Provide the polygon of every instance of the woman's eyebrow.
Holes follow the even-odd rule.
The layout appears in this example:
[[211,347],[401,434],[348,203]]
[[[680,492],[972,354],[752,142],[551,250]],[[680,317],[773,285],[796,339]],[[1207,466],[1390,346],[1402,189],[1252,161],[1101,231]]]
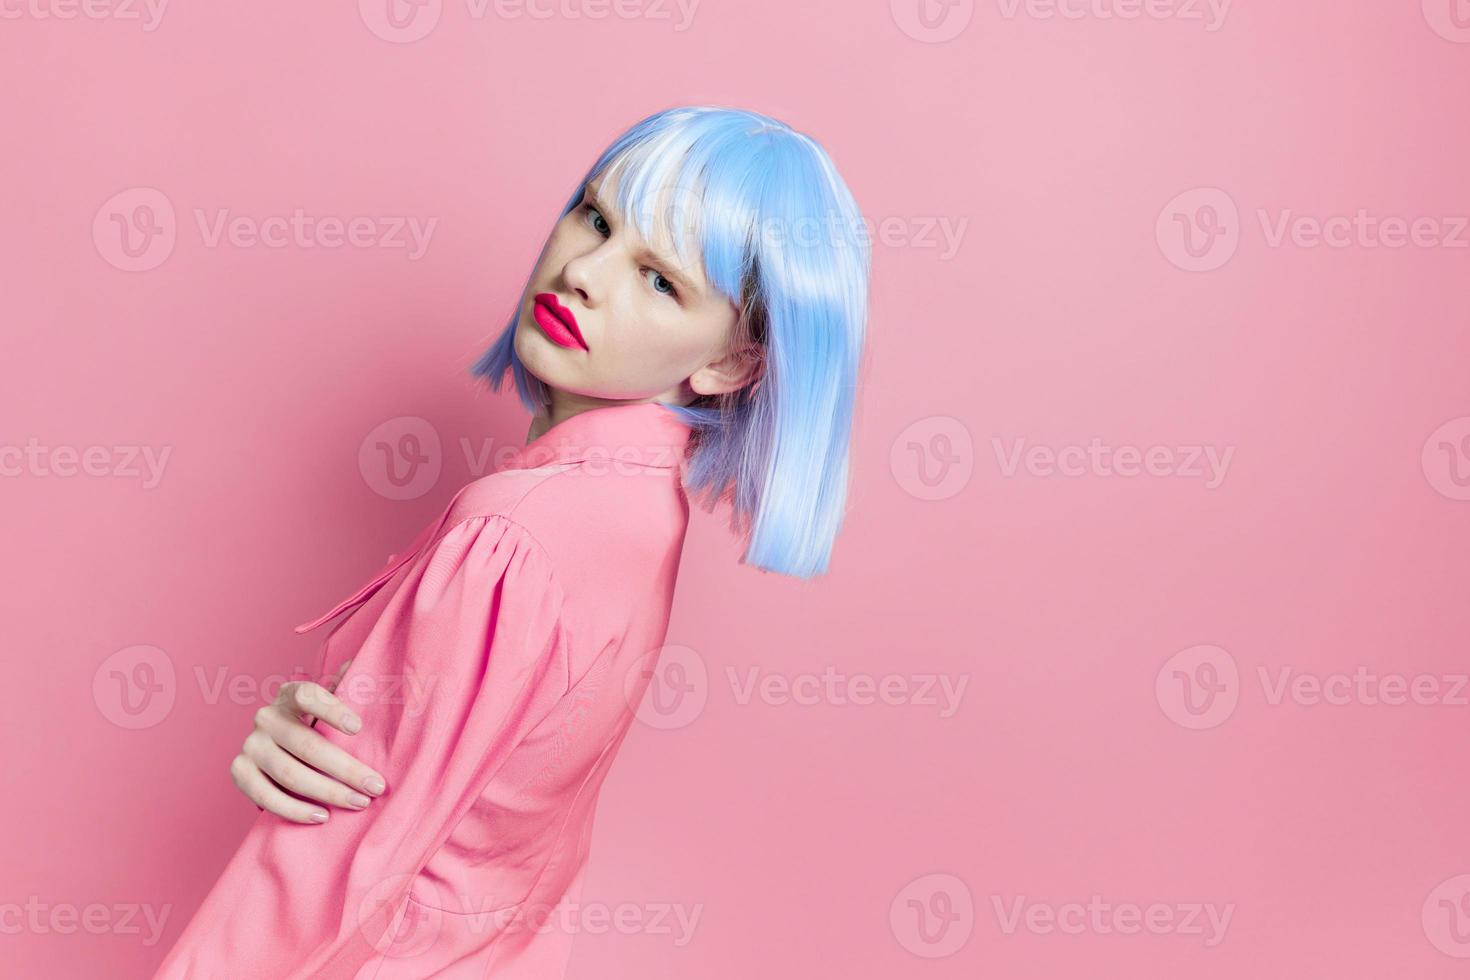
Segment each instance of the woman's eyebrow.
[[[667,278],[673,279],[687,291],[696,294],[703,294],[702,279],[697,282],[680,268],[674,258],[654,252],[644,243],[640,249],[640,257],[648,260],[664,268]],[[583,192],[589,203],[606,217],[611,211],[589,182],[584,185]]]

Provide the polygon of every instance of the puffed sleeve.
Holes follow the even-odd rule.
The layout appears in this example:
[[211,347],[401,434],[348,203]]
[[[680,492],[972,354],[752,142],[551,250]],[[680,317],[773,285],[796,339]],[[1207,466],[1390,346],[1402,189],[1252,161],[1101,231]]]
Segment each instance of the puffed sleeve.
[[388,947],[411,883],[512,752],[567,692],[573,627],[549,558],[526,529],[500,514],[470,518],[453,525],[414,563],[357,650],[335,693],[363,719],[361,731],[351,737],[323,724],[316,731],[385,776],[387,791],[362,811],[331,808],[328,823],[302,826],[263,811],[158,971],[155,979],[254,978],[353,978],[361,966]]

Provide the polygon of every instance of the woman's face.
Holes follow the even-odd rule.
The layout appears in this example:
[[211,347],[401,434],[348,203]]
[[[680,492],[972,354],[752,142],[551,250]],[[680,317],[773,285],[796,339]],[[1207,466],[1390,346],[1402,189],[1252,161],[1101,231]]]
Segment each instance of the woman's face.
[[623,223],[613,203],[616,185],[597,177],[585,187],[581,202],[557,222],[522,299],[514,339],[515,351],[526,369],[552,389],[554,419],[574,406],[582,408],[632,401],[656,401],[684,405],[697,396],[735,390],[751,379],[754,363],[729,350],[739,310],[733,301],[717,293],[697,268],[680,264],[671,242],[646,243],[633,225]]

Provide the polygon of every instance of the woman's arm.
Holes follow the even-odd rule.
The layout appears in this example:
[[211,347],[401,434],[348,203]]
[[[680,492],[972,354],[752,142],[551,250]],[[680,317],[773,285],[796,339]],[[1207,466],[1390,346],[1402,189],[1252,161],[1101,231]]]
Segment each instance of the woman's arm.
[[[568,607],[548,556],[527,530],[501,514],[470,516],[446,531],[411,567],[352,654],[354,662],[328,700],[315,691],[305,704],[289,693],[291,712],[332,714],[344,706],[363,721],[351,744],[353,753],[393,783],[367,810],[339,814],[312,828],[263,816],[255,822],[154,976],[156,980],[250,977],[277,980],[352,980],[394,945],[414,882],[523,741],[550,716],[570,690],[573,636],[587,635]],[[349,735],[334,723],[312,730],[296,717],[295,735],[308,730],[345,754]]]

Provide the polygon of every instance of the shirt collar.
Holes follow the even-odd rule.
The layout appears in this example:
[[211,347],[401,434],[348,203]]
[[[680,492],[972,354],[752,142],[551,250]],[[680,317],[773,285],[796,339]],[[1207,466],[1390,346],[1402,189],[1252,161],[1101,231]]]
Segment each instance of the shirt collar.
[[606,406],[585,410],[553,426],[528,444],[516,447],[496,471],[532,468],[590,460],[604,460],[615,466],[630,465],[683,470],[691,426],[660,402],[649,402]]

